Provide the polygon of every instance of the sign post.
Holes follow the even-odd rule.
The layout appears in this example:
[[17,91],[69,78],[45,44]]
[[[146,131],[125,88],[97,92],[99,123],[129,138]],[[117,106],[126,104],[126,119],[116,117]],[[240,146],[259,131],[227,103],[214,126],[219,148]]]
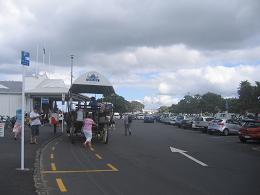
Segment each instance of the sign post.
[[22,51],[21,54],[21,65],[23,65],[22,83],[22,119],[21,124],[22,122],[21,140],[21,168],[17,169],[23,171],[30,170],[24,168],[24,125],[25,107],[25,75],[25,67],[23,66],[29,66],[30,62],[30,53],[28,52]]
[[63,112],[65,99],[65,94],[62,94],[62,134],[64,131],[64,110]]
[[0,123],[0,137],[4,137],[4,131],[5,123]]

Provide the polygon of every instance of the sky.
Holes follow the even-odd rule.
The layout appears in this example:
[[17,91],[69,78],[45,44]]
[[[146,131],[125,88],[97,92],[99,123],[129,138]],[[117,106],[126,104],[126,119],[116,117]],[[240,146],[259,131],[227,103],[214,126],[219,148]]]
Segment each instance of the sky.
[[[137,100],[143,102],[146,108],[156,108],[163,105],[168,106],[179,101],[183,96],[188,94],[192,95],[213,92],[226,97],[236,97],[239,84],[242,80],[247,80],[253,83],[260,80],[260,0],[221,0],[217,1],[213,0],[112,0],[75,0],[71,1],[53,0],[38,1],[30,0],[6,0],[0,2],[0,80],[21,80],[22,68],[20,64],[21,50],[29,51],[31,56],[31,63],[26,74],[31,74],[47,72],[50,78],[63,79],[66,84],[70,84],[70,54],[74,55],[74,67],[73,71],[74,79],[87,71],[96,71],[107,77],[113,85],[117,93],[129,100]],[[45,56],[42,54],[45,47]]]

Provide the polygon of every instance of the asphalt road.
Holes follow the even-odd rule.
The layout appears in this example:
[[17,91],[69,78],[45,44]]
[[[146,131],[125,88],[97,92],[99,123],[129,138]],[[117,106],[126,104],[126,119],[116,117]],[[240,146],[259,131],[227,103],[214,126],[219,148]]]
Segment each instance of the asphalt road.
[[[43,174],[50,195],[61,194],[64,192],[77,195],[82,194],[109,194],[113,195],[118,194],[143,194],[156,195],[160,194],[215,195],[233,194],[236,195],[243,194],[260,195],[260,146],[259,142],[254,142],[246,144],[241,144],[236,136],[218,136],[203,134],[197,131],[179,129],[175,127],[158,123],[152,124],[146,124],[141,121],[133,121],[132,127],[133,131],[132,136],[124,136],[122,121],[117,123],[117,129],[112,132],[108,145],[93,142],[94,151],[84,149],[81,142],[74,144],[70,143],[68,137],[64,136],[53,141],[44,148],[42,156],[42,164]],[[170,146],[175,148],[187,151],[185,154],[171,151]]]

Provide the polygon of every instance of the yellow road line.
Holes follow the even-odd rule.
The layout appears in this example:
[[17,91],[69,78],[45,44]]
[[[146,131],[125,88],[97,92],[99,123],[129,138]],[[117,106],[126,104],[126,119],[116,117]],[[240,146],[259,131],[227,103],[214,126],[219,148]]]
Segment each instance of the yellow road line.
[[54,154],[51,154],[50,157],[52,159],[54,159]]
[[51,169],[52,171],[56,171],[57,170],[56,167],[55,163],[51,163]]
[[103,172],[114,172],[119,170],[105,169],[103,170],[75,170],[67,171],[69,170],[65,171],[67,170],[63,171],[42,171],[43,174],[56,174],[61,173],[59,174],[68,173],[88,173]]
[[61,192],[67,192],[67,190],[61,178],[56,178],[56,181],[59,188]]
[[98,159],[101,160],[102,158],[99,154],[95,154]]
[[120,171],[116,168],[111,164],[107,164],[108,168],[109,167],[114,171]]

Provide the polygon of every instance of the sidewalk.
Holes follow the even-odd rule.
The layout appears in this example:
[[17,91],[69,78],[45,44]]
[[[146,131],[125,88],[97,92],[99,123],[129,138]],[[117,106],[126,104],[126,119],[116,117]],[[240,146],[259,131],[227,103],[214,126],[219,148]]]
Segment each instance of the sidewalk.
[[[40,127],[39,145],[29,144],[30,140],[30,129],[27,127],[25,130],[25,168],[29,168],[29,171],[17,171],[16,168],[21,168],[21,143],[20,139],[15,141],[13,137],[13,133],[9,130],[5,130],[5,137],[0,138],[0,194],[13,195],[31,195],[36,194],[33,180],[34,166],[35,156],[37,149],[39,149],[43,143],[49,140],[54,137],[53,133],[53,129],[50,125],[43,126],[45,127]],[[57,131],[59,133],[62,131],[58,128]]]

